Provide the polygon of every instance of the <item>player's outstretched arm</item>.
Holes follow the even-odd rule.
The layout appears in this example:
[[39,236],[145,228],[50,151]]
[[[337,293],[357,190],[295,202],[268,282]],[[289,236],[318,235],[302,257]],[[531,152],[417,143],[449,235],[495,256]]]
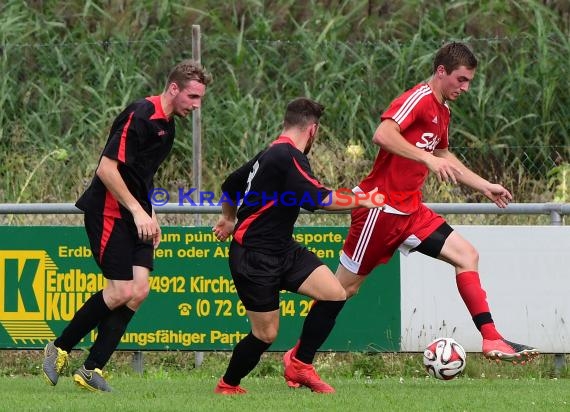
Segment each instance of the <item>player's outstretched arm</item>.
[[350,189],[339,189],[331,191],[329,195],[325,200],[323,209],[333,211],[354,209],[359,207],[372,208],[382,208],[385,204],[385,199],[383,194],[379,192],[377,188],[375,188],[368,192],[353,193]]
[[152,213],[152,218],[155,223],[157,230],[154,236],[153,237],[153,245],[154,249],[157,249],[160,243],[161,239],[161,230],[157,217],[155,210],[153,208]]
[[501,185],[488,182],[488,183],[484,189],[481,193],[496,204],[500,208],[506,208],[510,202],[513,198],[511,193]]
[[456,176],[462,173],[453,162],[433,156],[433,154],[415,146],[408,141],[402,136],[398,123],[391,119],[385,119],[380,123],[375,132],[373,138],[373,143],[379,145],[381,149],[397,155],[426,165],[431,172],[435,175],[440,182],[449,182],[456,183]]
[[466,166],[452,153],[446,149],[439,149],[433,152],[436,157],[442,158],[453,164],[461,173],[456,175],[457,182],[464,184],[481,193],[496,204],[499,208],[505,208],[512,199],[512,195],[509,191],[499,184],[492,183],[488,181],[474,172]]

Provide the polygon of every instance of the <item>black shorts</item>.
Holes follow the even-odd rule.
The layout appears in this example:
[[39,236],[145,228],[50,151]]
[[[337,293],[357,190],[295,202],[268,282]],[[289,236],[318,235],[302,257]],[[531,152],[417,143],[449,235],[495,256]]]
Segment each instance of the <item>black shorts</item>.
[[282,289],[296,293],[301,285],[316,268],[324,264],[314,253],[299,244],[293,249],[286,253],[272,255],[245,248],[234,241],[230,245],[229,258],[229,264],[232,277],[239,297],[247,310],[259,312],[267,312],[279,309],[279,294]]
[[438,258],[446,240],[453,231],[453,228],[446,222],[444,222],[426,238],[413,250],[434,258]]
[[113,280],[133,280],[133,266],[141,266],[153,270],[154,249],[151,242],[144,242],[140,240],[134,223],[123,219],[95,214],[85,213],[84,218],[85,227],[93,255],[105,278]]

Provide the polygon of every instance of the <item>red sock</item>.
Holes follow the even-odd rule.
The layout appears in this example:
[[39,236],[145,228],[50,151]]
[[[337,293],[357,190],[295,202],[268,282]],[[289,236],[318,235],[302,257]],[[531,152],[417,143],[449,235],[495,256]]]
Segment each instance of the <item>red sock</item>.
[[481,285],[478,272],[472,271],[459,273],[456,277],[457,286],[460,294],[472,317],[477,327],[480,331],[484,339],[488,339],[492,340],[501,339],[502,337],[496,329],[491,317],[489,306],[486,299],[486,294]]

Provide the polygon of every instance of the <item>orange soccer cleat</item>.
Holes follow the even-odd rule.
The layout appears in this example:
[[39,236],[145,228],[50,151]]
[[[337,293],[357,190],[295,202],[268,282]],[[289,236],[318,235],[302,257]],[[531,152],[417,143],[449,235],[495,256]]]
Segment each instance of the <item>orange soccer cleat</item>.
[[516,363],[519,362],[524,363],[533,359],[541,353],[536,348],[516,343],[511,342],[505,339],[490,340],[484,339],[482,349],[484,356],[490,359],[508,361]]
[[285,367],[284,377],[289,387],[296,388],[303,386],[307,387],[314,392],[321,393],[334,393],[335,389],[320,378],[312,364],[306,364],[295,358],[292,354],[295,348],[294,348],[284,354],[283,360]]
[[243,388],[238,385],[234,386],[228,384],[224,382],[223,378],[220,378],[214,390],[215,393],[225,395],[229,395],[244,394],[248,392]]

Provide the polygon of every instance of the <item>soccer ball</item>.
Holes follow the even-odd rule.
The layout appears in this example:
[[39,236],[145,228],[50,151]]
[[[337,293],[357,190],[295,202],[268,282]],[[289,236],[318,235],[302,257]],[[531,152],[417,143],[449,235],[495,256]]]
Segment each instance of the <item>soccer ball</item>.
[[461,374],[465,367],[466,363],[466,354],[464,348],[452,338],[445,338],[441,337],[434,340],[427,346],[424,352],[423,361],[426,370],[430,376],[443,380],[450,380]]

